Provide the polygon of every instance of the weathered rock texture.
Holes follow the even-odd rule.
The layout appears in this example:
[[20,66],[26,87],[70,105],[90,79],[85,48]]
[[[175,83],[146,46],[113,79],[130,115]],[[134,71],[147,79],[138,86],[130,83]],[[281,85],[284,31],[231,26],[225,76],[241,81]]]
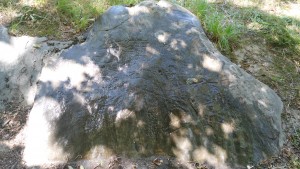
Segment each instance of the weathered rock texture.
[[119,6],[112,7],[98,19],[89,33],[87,41],[63,51],[59,57],[50,61],[43,69],[41,74],[38,93],[28,121],[28,133],[25,146],[24,159],[29,166],[75,158],[79,155],[87,159],[100,159],[104,160],[113,155],[125,156],[129,158],[148,157],[153,155],[172,156],[184,161],[193,161],[204,162],[217,168],[230,168],[255,163],[278,152],[282,143],[281,119],[282,103],[280,99],[271,89],[242,70],[218,52],[207,38],[197,18],[187,10],[164,1],[156,2],[145,1],[134,7],[130,8]]
[[0,27],[0,90],[0,113],[3,111],[9,111],[14,108],[18,106],[25,106],[32,105],[34,100],[36,88],[36,84],[37,78],[40,73],[42,69],[43,63],[43,59],[47,54],[48,50],[45,50],[46,43],[44,43],[46,39],[44,38],[37,38],[22,36],[24,37],[13,37],[9,36],[6,28],[1,26]]
[[41,72],[43,65],[44,65],[43,60],[46,59],[48,55],[53,55],[54,51],[58,51],[68,46],[70,46],[71,42],[65,42],[47,41],[47,38],[41,38],[24,36],[20,37],[11,37],[8,33],[7,28],[0,26],[0,113],[7,111],[12,111],[19,107],[23,107],[32,106],[36,92],[36,83]]

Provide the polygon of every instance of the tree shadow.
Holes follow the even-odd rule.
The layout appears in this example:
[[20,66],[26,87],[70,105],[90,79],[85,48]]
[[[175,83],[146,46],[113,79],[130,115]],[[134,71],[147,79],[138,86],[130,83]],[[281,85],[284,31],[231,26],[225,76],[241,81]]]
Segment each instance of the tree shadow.
[[2,168],[25,168],[25,167],[22,162],[22,155],[21,153],[24,147],[18,146],[11,148],[4,144],[0,143],[0,164]]
[[[243,6],[236,1],[232,1],[226,3],[219,1],[215,4],[221,13],[225,13],[229,20],[234,20],[239,25],[244,25],[243,28],[241,38],[236,42],[239,44],[237,48],[234,48],[231,58],[235,58],[234,62],[242,66],[246,70],[263,82],[275,89],[284,101],[291,107],[298,109],[300,105],[298,93],[297,85],[300,81],[298,77],[298,66],[300,50],[300,38],[299,33],[300,29],[300,20],[295,17],[284,15],[280,16],[277,12],[272,10],[268,12],[262,9],[259,4],[256,6],[249,6],[247,7]],[[288,87],[287,84],[293,85]]]
[[[0,48],[1,52],[0,59],[0,80],[1,78],[0,87],[0,138],[1,144],[4,143],[15,144],[8,153],[4,153],[1,159],[1,164],[6,163],[2,159],[13,158],[9,161],[16,161],[13,164],[7,161],[6,165],[0,165],[3,167],[8,165],[17,166],[16,168],[21,168],[24,164],[16,160],[22,159],[22,152],[24,147],[19,149],[18,146],[22,145],[17,137],[24,137],[22,132],[26,123],[27,117],[32,107],[35,95],[37,82],[46,58],[50,55],[54,57],[55,50],[62,50],[64,42],[56,42],[59,44],[55,46],[50,46],[46,38],[36,38],[23,36],[21,37],[13,37],[9,35],[7,29],[1,25],[0,32]],[[15,151],[16,148],[19,151]]]
[[[21,129],[24,125],[26,121],[27,114],[31,108],[34,97],[34,93],[32,93],[35,88],[35,83],[42,68],[44,58],[46,54],[44,38],[18,37],[11,37],[8,33],[6,28],[1,26],[0,47],[2,53],[0,57],[0,77],[1,81],[0,86],[0,96],[1,94],[0,103],[0,115],[2,123],[1,124],[1,141],[5,140],[10,139],[16,135]],[[39,49],[33,48],[34,44],[41,45]]]
[[[35,100],[35,104],[28,119],[29,135],[26,144],[24,158],[34,164],[53,156],[54,160],[63,160],[63,156],[74,160],[78,155],[88,159],[100,159],[108,167],[108,158],[115,155],[135,159],[154,156],[174,157],[180,160],[198,162],[214,168],[227,168],[244,166],[250,163],[255,163],[278,152],[279,144],[278,139],[281,129],[275,130],[271,124],[272,120],[279,124],[280,117],[272,117],[272,112],[281,112],[281,105],[275,105],[267,99],[278,100],[276,94],[263,84],[257,85],[258,81],[234,65],[217,51],[209,41],[196,18],[186,10],[166,4],[160,2],[160,6],[149,2],[145,2],[135,7],[129,9],[122,6],[112,7],[97,20],[85,43],[76,45],[62,52],[59,58],[49,62],[44,68],[39,83],[39,90]],[[252,92],[232,94],[234,87],[240,87]],[[270,123],[264,123],[261,118],[265,119],[265,116],[269,117]],[[260,95],[265,92],[270,92],[271,96]],[[246,82],[248,89],[239,85]],[[30,155],[36,157],[41,159],[33,159]],[[44,140],[48,142],[38,142]]]
[[260,36],[266,40],[269,45],[278,50],[289,50],[289,52],[299,52],[298,47],[300,43],[299,35],[298,37],[299,32],[295,27],[300,27],[300,20],[296,18],[289,16],[278,16],[274,14],[264,11],[257,6],[242,7],[238,5],[233,2],[229,2],[221,6],[226,10],[233,11],[237,11],[238,16],[234,15],[234,18],[241,22],[245,25],[246,33],[253,34],[257,36]]
[[[47,90],[47,93],[58,92],[53,95],[37,95],[36,101],[44,97],[52,98],[58,103],[67,103],[78,96],[86,99],[87,103],[73,101],[64,112],[52,125],[58,127],[54,134],[54,140],[74,159],[79,155],[86,156],[90,150],[100,145],[111,150],[113,154],[125,155],[130,157],[143,156],[147,157],[152,154],[168,155],[180,158],[182,153],[186,155],[181,158],[188,156],[193,158],[194,154],[204,154],[213,160],[219,160],[224,149],[231,147],[238,153],[245,154],[237,159],[229,152],[224,151],[227,155],[226,164],[238,160],[248,160],[247,154],[253,153],[253,147],[249,147],[247,142],[260,131],[237,131],[226,133],[223,126],[234,124],[244,123],[251,126],[249,117],[244,115],[246,104],[230,95],[222,85],[223,81],[211,82],[207,77],[221,77],[222,75],[206,68],[200,68],[204,55],[210,55],[212,51],[207,51],[200,45],[184,47],[187,42],[176,33],[169,35],[163,30],[155,30],[156,23],[150,26],[154,29],[152,33],[157,33],[157,41],[151,41],[151,44],[161,44],[147,47],[148,39],[138,38],[141,34],[127,35],[120,34],[117,36],[129,36],[128,42],[119,42],[118,37],[110,35],[114,30],[106,29],[93,31],[101,33],[100,38],[109,40],[104,48],[99,48],[102,44],[97,44],[92,39],[97,35],[90,35],[89,43],[78,45],[62,54],[63,60],[74,62],[87,68],[91,65],[86,60],[86,55],[90,57],[92,64],[99,64],[98,68],[101,72],[100,79],[100,89],[93,89],[93,93],[101,93],[95,98],[88,99],[89,95],[86,90],[92,86],[99,85],[98,81],[85,72],[81,74],[84,78],[79,82],[79,86],[72,84],[68,79],[60,81],[58,86],[48,81],[41,83],[40,90]],[[116,91],[112,93],[121,93],[122,97],[116,99],[113,105],[105,96],[108,91]],[[195,52],[187,62],[181,62],[183,50],[190,50],[194,47]],[[151,60],[139,60],[131,64],[129,57],[151,57]],[[175,26],[189,16],[182,15],[180,20],[174,19],[171,25],[178,30]],[[129,83],[126,76],[137,76],[136,81]],[[197,93],[197,91],[208,91],[208,95],[214,97],[210,98],[204,95]],[[133,66],[135,69],[128,72],[124,71],[128,65]],[[217,112],[228,112],[228,117],[222,117]],[[114,88],[104,83],[120,83]],[[176,37],[168,39],[164,43],[164,35]],[[103,129],[98,131],[97,123],[104,125]],[[235,121],[240,116],[245,116],[244,121]],[[188,21],[187,26],[191,26],[194,21]],[[75,59],[73,55],[83,52]],[[214,162],[208,160],[210,165],[214,166]],[[92,46],[92,50],[87,50],[88,45]],[[74,112],[83,112],[78,114],[74,117]],[[191,142],[199,147],[190,146]],[[156,123],[160,119],[165,123]],[[218,151],[212,147],[221,147]],[[139,138],[144,133],[150,134]],[[123,108],[114,105],[125,105]],[[175,14],[169,13],[169,15],[181,15],[177,13]],[[158,81],[152,81],[148,79],[158,79]],[[107,38],[103,32],[108,32]],[[86,135],[87,130],[92,134]],[[117,53],[122,49],[119,57]],[[65,131],[72,131],[66,135]],[[160,145],[169,145],[164,148]],[[48,114],[51,110],[43,113]],[[233,106],[231,102],[236,102]],[[237,109],[232,110],[232,106]],[[125,87],[127,82],[129,86]]]
[[50,39],[58,39],[63,40],[70,39],[74,38],[75,35],[79,36],[78,32],[73,29],[69,20],[64,16],[58,14],[56,5],[57,1],[51,1],[47,0],[39,1],[15,1],[11,2],[7,2],[7,5],[4,4],[4,12],[9,12],[11,10],[18,14],[10,16],[4,16],[10,19],[3,23],[8,27],[10,34],[17,36],[27,35],[28,36],[33,36],[46,37]]

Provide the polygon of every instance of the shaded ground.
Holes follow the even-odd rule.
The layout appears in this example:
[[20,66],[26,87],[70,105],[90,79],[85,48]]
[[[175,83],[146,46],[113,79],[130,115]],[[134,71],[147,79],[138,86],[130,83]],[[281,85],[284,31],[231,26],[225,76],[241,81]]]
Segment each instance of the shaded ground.
[[3,138],[0,140],[8,140],[12,139],[18,134],[25,124],[26,122],[27,116],[31,109],[31,107],[20,107],[11,105],[14,103],[6,103],[9,105],[13,107],[17,107],[17,109],[12,109],[5,112],[2,112],[0,115],[0,126],[1,124],[0,133],[0,138]]
[[22,151],[23,153],[22,141],[18,138],[16,138],[17,134],[22,135],[22,130],[26,122],[27,116],[31,109],[31,107],[19,107],[15,105],[11,105],[14,103],[6,103],[15,109],[12,108],[9,110],[0,113],[0,168],[3,169],[7,169],[9,168],[14,169],[25,168],[23,164],[22,163]]
[[[0,163],[1,167],[0,168],[6,169],[6,168],[17,169],[26,168],[21,164],[22,156],[21,156],[23,148],[18,146],[13,148],[14,149],[9,149],[8,147],[4,147],[6,146],[0,144]],[[3,153],[3,151],[8,151],[7,153]],[[3,149],[7,149],[8,150],[3,150]]]
[[[299,168],[300,166],[299,159],[300,161],[300,153],[299,134],[300,125],[299,96],[296,91],[293,87],[300,83],[283,83],[287,81],[281,80],[284,78],[288,78],[287,76],[292,76],[282,71],[282,68],[278,68],[278,64],[287,64],[286,61],[282,61],[285,58],[277,58],[281,56],[275,50],[269,49],[270,47],[265,43],[260,43],[264,40],[260,38],[249,37],[244,40],[246,45],[235,51],[234,54],[236,58],[236,62],[238,65],[261,81],[268,85],[281,97],[284,104],[284,109],[282,115],[282,124],[283,130],[285,134],[285,138],[284,145],[280,154],[268,160],[263,161],[262,163],[253,168]],[[298,79],[293,80],[299,82],[300,78],[298,75]],[[279,63],[277,59],[282,59]],[[277,84],[282,82],[282,85]],[[288,80],[292,80],[292,77]]]

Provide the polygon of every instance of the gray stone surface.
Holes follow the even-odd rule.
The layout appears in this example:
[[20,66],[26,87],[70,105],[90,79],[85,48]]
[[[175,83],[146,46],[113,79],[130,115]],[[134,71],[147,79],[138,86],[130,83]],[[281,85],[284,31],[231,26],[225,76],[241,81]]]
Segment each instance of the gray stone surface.
[[282,102],[275,92],[238,67],[218,52],[207,38],[197,18],[187,10],[163,1],[155,2],[145,1],[134,7],[130,8],[119,6],[112,7],[98,19],[89,33],[86,42],[72,47],[63,51],[60,56],[50,59],[43,69],[39,79],[40,83],[33,108],[29,116],[27,127],[27,134],[24,153],[24,159],[28,165],[37,165],[47,163],[62,162],[68,159],[75,159],[79,155],[88,160],[99,160],[105,163],[112,155],[128,157],[132,159],[157,155],[174,157],[182,161],[196,161],[200,163],[205,163],[216,168],[231,168],[256,163],[279,152],[282,142],[281,116],[282,108]]
[[68,42],[48,41],[47,38],[30,37],[26,36],[18,37],[11,37],[8,33],[7,27],[0,26],[0,94],[0,113],[4,111],[13,111],[16,107],[25,106],[32,106],[36,92],[36,83],[41,72],[42,68],[44,64],[44,60],[47,60],[48,56],[52,56],[55,52],[59,52],[63,49],[71,46],[73,42],[70,41]]
[[41,71],[43,63],[43,59],[47,54],[48,51],[45,44],[46,38],[36,38],[24,36],[22,37],[9,37],[6,27],[0,26],[0,52],[1,50],[0,59],[0,111],[9,111],[13,109],[17,106],[25,106],[33,104],[36,88],[36,84],[37,78]]

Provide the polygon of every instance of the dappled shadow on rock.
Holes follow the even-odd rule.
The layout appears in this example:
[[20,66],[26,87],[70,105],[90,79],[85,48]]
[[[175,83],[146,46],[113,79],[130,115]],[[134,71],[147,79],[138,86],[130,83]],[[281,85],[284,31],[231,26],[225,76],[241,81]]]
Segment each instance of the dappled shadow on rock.
[[[55,51],[59,51],[71,45],[71,42],[67,42],[48,41],[47,38],[37,38],[25,36],[19,37],[13,37],[9,35],[7,29],[0,25],[0,49],[1,53],[0,58],[0,144],[9,145],[7,151],[1,154],[1,168],[21,168],[26,166],[22,163],[23,140],[26,135],[23,135],[28,113],[30,112],[34,100],[37,84],[37,80],[40,74],[45,61],[50,54],[53,58]],[[48,45],[50,42],[54,45]]]
[[[18,134],[25,124],[27,116],[32,106],[34,98],[36,86],[35,83],[42,68],[42,61],[47,53],[47,51],[44,44],[45,38],[19,37],[11,37],[5,27],[0,26],[0,48],[1,52],[0,59],[0,141],[6,141],[11,140]],[[41,49],[33,48],[34,44],[39,44]]]
[[84,159],[101,161],[104,167],[110,166],[111,156],[130,159],[130,166],[138,159],[154,156],[160,156],[164,158],[172,157],[187,163],[191,161],[196,164],[207,164],[215,168],[232,168],[258,162],[277,153],[280,149],[282,137],[280,114],[282,110],[282,103],[276,94],[271,89],[240,69],[217,51],[206,37],[197,18],[185,9],[163,1],[157,3],[147,1],[131,8],[120,6],[112,7],[98,19],[93,28],[89,33],[87,41],[63,51],[59,57],[51,59],[43,69],[34,105],[28,120],[27,137],[25,143],[24,159],[29,166],[47,163],[60,163],[80,156]]
[[49,45],[47,38],[41,37],[42,38],[24,36],[20,37],[13,37],[8,34],[8,29],[0,25],[0,48],[1,52],[0,59],[0,127],[0,141],[12,139],[22,128],[26,121],[27,115],[32,107],[37,88],[36,84],[44,63],[48,56],[53,56],[55,50],[61,50],[69,46],[71,42],[60,42],[52,41],[54,45]]

